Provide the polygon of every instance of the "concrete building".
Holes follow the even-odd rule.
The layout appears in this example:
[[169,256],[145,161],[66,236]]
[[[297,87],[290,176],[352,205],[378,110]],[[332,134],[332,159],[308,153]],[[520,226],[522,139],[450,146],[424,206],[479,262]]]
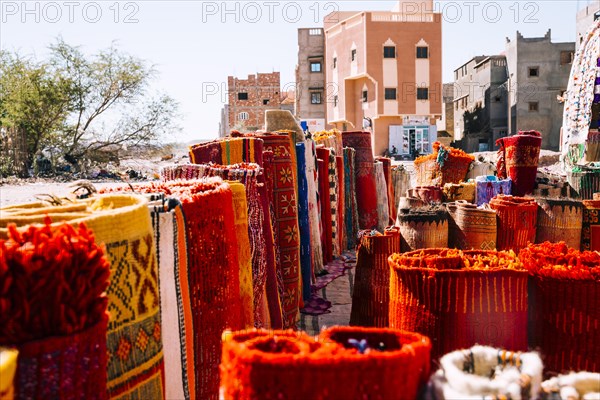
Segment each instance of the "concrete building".
[[588,29],[600,16],[600,0],[594,0],[588,3],[587,5],[577,12],[576,19],[576,49],[578,49],[581,42],[584,36]]
[[485,151],[492,150],[498,137],[506,136],[508,131],[507,112],[507,92],[505,87],[507,79],[507,66],[506,57],[502,55],[496,56],[476,56],[454,71],[455,82],[454,87],[453,109],[454,119],[454,138],[456,145],[468,152]]
[[327,94],[325,82],[325,73],[326,65],[324,57],[325,55],[325,38],[323,28],[300,28],[298,31],[298,63],[295,70],[296,80],[296,89],[295,112],[296,117],[302,121],[306,121],[308,126],[309,131],[314,132],[326,129],[325,117],[326,119],[326,110]]
[[556,99],[566,91],[576,43],[552,43],[550,29],[544,37],[524,38],[518,31],[514,39],[506,38],[506,51],[501,55],[475,57],[455,70],[454,111],[454,138],[457,145],[466,151],[481,151],[494,149],[496,140],[500,137],[522,130],[536,130],[542,132],[542,148],[552,150],[558,150],[560,143],[560,129],[562,125],[563,105]]
[[447,133],[453,140],[454,134],[454,105],[453,101],[454,97],[454,83],[443,83],[442,106],[442,114],[441,119],[437,121],[436,126],[437,124],[438,138],[442,132]]
[[266,110],[271,109],[279,109],[281,104],[280,85],[280,72],[274,72],[272,73],[258,73],[255,75],[248,75],[247,79],[241,79],[231,76],[228,77],[228,118],[229,128],[233,129],[242,127],[247,130],[254,130],[261,129],[264,124],[264,115]]
[[[423,1],[423,12],[336,12],[325,17],[325,47],[326,81],[331,90],[327,89],[327,123],[341,130],[363,130],[363,121],[369,118],[374,141],[374,150],[377,155],[388,151],[409,158],[432,151],[431,145],[437,138],[436,120],[442,117],[442,14],[430,12],[433,8],[432,0]],[[399,10],[403,9],[403,2],[399,2]]]
[[542,148],[552,150],[558,150],[560,146],[560,130],[562,125],[563,109],[563,104],[558,102],[557,96],[562,96],[567,87],[575,49],[575,42],[559,43],[552,43],[551,38],[551,33],[549,29],[545,36],[533,38],[525,38],[517,31],[515,39],[506,39],[506,57],[508,69],[508,76],[507,87],[509,88],[508,109],[509,132],[514,133],[520,130],[536,130],[542,133]]

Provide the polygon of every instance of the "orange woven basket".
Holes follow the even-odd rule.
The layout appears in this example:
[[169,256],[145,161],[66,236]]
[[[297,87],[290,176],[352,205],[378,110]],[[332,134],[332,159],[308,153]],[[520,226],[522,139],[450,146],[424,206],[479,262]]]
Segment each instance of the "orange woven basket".
[[352,301],[352,306],[350,320],[350,325],[381,327],[387,327],[389,323],[389,279],[390,269],[387,262],[388,257],[394,253],[400,252],[400,233],[397,228],[392,230],[386,231],[384,235],[370,236],[367,230],[360,240],[357,251],[357,260]]
[[541,350],[547,373],[552,374],[574,371],[600,372],[600,317],[600,308],[597,303],[600,296],[600,256],[597,252],[579,251],[568,247],[563,243],[547,243],[531,245],[519,252],[519,257],[530,273],[529,286],[529,347]]
[[505,195],[498,195],[490,201],[490,207],[495,210],[498,216],[497,233],[497,250],[513,250],[517,251],[527,246],[527,244],[535,242],[537,218],[537,210],[538,206],[535,199]]
[[513,253],[490,251],[467,251],[444,249],[427,249],[403,254],[394,254],[388,258],[390,268],[390,289],[389,320],[391,328],[421,332],[430,337],[433,345],[432,359],[454,350],[480,344],[520,350],[527,350],[527,271],[523,269]]
[[[384,399],[411,399],[416,397],[418,390],[428,379],[430,359],[429,355],[431,346],[428,338],[418,334],[388,329],[340,327],[325,330],[316,341],[303,333],[295,333],[288,331],[253,331],[228,334],[223,343],[223,352],[221,368],[221,391],[224,399],[361,399],[365,398]],[[359,344],[353,348],[350,338]]]

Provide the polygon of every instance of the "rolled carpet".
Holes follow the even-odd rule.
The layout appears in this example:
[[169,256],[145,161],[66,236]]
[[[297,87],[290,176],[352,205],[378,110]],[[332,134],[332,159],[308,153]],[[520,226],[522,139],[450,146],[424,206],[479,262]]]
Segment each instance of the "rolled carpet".
[[513,181],[512,194],[516,196],[522,196],[532,193],[535,183],[542,140],[540,132],[534,131],[520,131],[515,135],[501,138],[496,141],[496,145],[499,146],[497,170],[499,179],[505,179],[509,177]]
[[538,206],[536,202],[533,198],[518,197],[505,195],[499,195],[490,200],[490,207],[497,212],[497,250],[512,250],[517,251],[527,246],[526,244],[535,242],[537,219],[537,210]]
[[[7,235],[6,225],[11,222],[21,226],[43,222],[48,216],[54,225],[66,221],[73,226],[83,222],[93,232],[97,242],[105,245],[107,258],[110,263],[110,283],[107,290],[109,319],[106,344],[108,353],[107,368],[108,377],[107,386],[109,398],[119,398],[127,396],[151,396],[157,398],[164,398],[164,366],[162,345],[157,262],[151,222],[146,199],[137,195],[107,195],[80,201],[69,205],[56,207],[41,203],[10,206],[0,209],[0,237]],[[134,347],[139,340],[146,345]]]
[[371,132],[342,132],[343,146],[354,148],[356,152],[355,159],[355,177],[357,206],[359,218],[359,229],[372,229],[377,227],[378,223],[376,185]]

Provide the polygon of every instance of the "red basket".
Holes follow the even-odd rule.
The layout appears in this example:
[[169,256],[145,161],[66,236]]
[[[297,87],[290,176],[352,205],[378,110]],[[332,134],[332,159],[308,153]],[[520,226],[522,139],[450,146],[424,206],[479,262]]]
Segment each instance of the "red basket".
[[497,250],[513,250],[517,251],[527,246],[527,244],[535,242],[537,221],[537,210],[538,206],[535,199],[511,196],[507,195],[499,195],[490,200],[490,207],[495,210],[498,216],[497,235]]
[[[521,350],[527,350],[527,270],[517,269],[520,265],[513,254],[493,251],[466,251],[443,249],[428,249],[390,256],[390,327],[423,333],[431,338],[434,349],[432,355],[433,359],[448,352],[478,344]],[[482,262],[490,268],[472,268],[477,262]]]

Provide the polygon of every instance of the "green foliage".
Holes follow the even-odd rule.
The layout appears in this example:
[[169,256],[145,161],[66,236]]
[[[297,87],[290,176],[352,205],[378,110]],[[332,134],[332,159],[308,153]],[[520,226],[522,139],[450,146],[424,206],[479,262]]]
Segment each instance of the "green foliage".
[[0,128],[21,130],[26,135],[29,169],[36,154],[47,146],[55,146],[61,149],[66,160],[78,168],[93,154],[122,147],[153,143],[166,134],[175,132],[178,104],[167,95],[153,93],[149,88],[156,71],[145,62],[121,51],[114,45],[91,56],[86,55],[77,47],[69,45],[60,38],[50,46],[50,56],[48,60],[40,61],[24,58],[16,53],[0,52]]

